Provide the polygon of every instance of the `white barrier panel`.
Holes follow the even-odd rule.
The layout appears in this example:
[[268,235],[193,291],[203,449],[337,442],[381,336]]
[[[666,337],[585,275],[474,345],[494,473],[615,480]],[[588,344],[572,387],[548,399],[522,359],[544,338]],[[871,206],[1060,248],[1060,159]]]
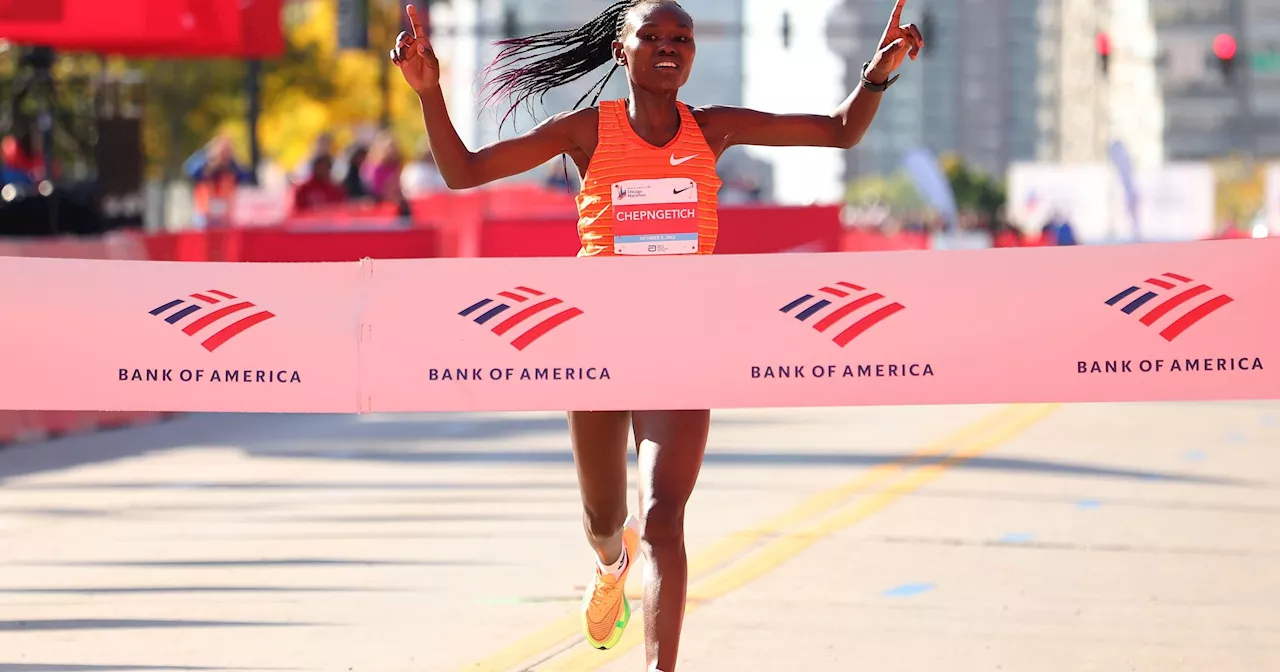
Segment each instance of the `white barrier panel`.
[[761,255],[681,258],[367,260],[358,264],[218,264],[0,259],[0,297],[14,327],[0,332],[0,408],[300,412],[699,408],[1240,399],[1280,398],[1277,279],[1280,239],[1165,244],[968,251]]

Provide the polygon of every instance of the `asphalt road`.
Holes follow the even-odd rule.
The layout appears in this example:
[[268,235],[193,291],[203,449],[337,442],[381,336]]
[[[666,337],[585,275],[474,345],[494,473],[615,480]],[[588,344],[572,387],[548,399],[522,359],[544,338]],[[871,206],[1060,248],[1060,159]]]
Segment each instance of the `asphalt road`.
[[[708,458],[688,514],[691,593],[679,670],[1071,671],[1280,670],[1280,403],[736,410],[717,413]],[[366,670],[374,672],[489,670],[644,670],[639,616],[618,648],[605,654],[585,647],[578,636],[576,609],[590,569],[563,415],[555,414],[352,416],[195,415],[152,426],[0,450],[0,672],[143,670]]]

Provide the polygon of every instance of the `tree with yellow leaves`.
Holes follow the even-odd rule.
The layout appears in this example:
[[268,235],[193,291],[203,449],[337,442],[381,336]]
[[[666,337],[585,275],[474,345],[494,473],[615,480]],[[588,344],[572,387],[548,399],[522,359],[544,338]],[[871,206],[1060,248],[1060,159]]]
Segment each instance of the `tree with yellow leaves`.
[[[284,56],[263,63],[261,82],[262,109],[257,130],[263,157],[291,171],[308,158],[314,143],[322,133],[330,133],[339,148],[351,142],[361,128],[377,128],[387,103],[392,132],[403,150],[410,151],[423,132],[412,90],[382,84],[389,73],[378,45],[391,44],[400,29],[400,5],[396,2],[370,2],[369,38],[372,49],[365,51],[337,49],[337,0],[302,0],[287,4],[284,19],[286,50]],[[147,107],[143,131],[152,176],[175,178],[183,160],[219,132],[232,137],[240,157],[248,158],[246,63],[229,59],[137,60],[120,62],[114,66],[140,69],[147,81]]]
[[1213,162],[1216,192],[1216,216],[1220,227],[1229,222],[1234,222],[1237,227],[1245,226],[1252,220],[1263,206],[1265,197],[1265,161],[1248,161],[1236,156]]

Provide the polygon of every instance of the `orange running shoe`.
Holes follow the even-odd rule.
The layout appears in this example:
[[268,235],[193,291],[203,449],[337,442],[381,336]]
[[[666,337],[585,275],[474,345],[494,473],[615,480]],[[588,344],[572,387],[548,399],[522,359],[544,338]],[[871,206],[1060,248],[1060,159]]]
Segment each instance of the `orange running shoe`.
[[594,579],[587,588],[582,604],[582,623],[587,642],[594,648],[605,650],[614,647],[619,642],[630,619],[631,611],[625,592],[627,576],[640,555],[640,540],[639,521],[629,514],[623,529],[622,538],[626,559],[622,572],[617,577],[604,573],[596,562]]

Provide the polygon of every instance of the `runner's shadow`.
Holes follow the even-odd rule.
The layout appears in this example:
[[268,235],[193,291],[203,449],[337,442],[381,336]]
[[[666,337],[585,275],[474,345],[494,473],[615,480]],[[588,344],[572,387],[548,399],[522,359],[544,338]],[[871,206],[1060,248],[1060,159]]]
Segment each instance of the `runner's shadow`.
[[[573,465],[572,454],[567,450],[532,450],[524,451],[482,450],[353,450],[331,451],[291,448],[268,448],[249,446],[250,451],[263,450],[262,454],[297,459],[341,460],[425,464],[487,464],[500,466]],[[990,471],[1012,473],[1037,473],[1102,478],[1244,486],[1265,484],[1240,479],[1218,478],[1163,471],[1118,468],[1074,462],[998,457],[977,457],[950,464],[952,470]],[[761,452],[719,450],[711,448],[705,456],[706,466],[751,467],[867,467],[907,460],[912,456],[906,453],[807,452],[803,451]],[[628,459],[636,460],[633,451]]]
[[[18,477],[161,452],[202,446],[231,447],[254,445],[260,452],[276,445],[323,442],[345,446],[392,445],[432,441],[453,442],[463,444],[551,434],[563,436],[567,450],[567,420],[563,414],[497,413],[345,414],[273,414],[208,413],[183,415],[152,425],[102,431],[0,448],[0,484]],[[720,424],[754,425],[776,422],[766,418],[730,417],[716,420]]]
[[75,587],[15,588],[0,588],[0,594],[45,595],[121,595],[144,594],[267,593],[363,593],[398,592],[398,589],[382,588],[301,586],[242,586],[221,585],[217,586],[119,586],[103,587],[97,586]]
[[202,669],[227,669],[232,672],[238,669],[298,669],[290,667],[203,667],[181,666],[88,666],[84,664],[35,663],[0,663],[0,672],[144,672],[148,669]]
[[153,561],[134,560],[112,561],[60,561],[44,560],[37,562],[0,562],[0,565],[49,567],[53,566],[86,567],[174,568],[294,567],[343,566],[359,567],[366,566],[440,567],[451,566],[480,566],[492,564],[472,561],[433,560],[400,560],[313,558],[286,558],[280,559],[161,560]]
[[299,669],[295,667],[206,667],[184,666],[92,666],[92,664],[34,663],[0,663],[0,672],[144,672],[148,669],[226,669],[233,672],[239,669],[279,669]]
[[29,619],[25,620],[0,620],[0,632],[70,631],[83,630],[154,629],[179,628],[209,628],[232,627],[236,628],[259,627],[312,627],[322,625],[318,623],[290,622],[216,621],[206,621],[167,619]]

